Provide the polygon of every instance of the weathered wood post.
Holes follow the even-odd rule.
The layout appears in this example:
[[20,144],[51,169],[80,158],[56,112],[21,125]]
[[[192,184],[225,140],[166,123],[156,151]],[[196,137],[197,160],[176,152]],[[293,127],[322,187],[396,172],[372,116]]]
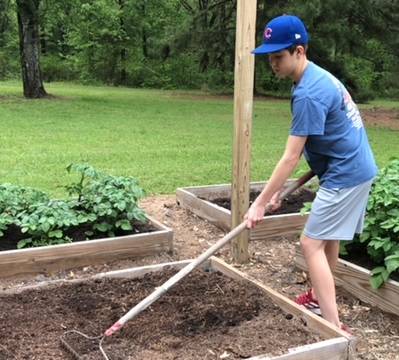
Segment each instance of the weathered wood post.
[[[235,69],[234,110],[233,162],[231,203],[232,205],[232,228],[241,223],[249,205],[250,162],[253,103],[254,67],[254,56],[250,53],[255,46],[256,12],[257,6],[257,0],[237,0],[236,44]],[[247,262],[249,258],[248,249],[248,245],[249,231],[245,231],[232,242],[232,252],[234,261],[241,263]]]

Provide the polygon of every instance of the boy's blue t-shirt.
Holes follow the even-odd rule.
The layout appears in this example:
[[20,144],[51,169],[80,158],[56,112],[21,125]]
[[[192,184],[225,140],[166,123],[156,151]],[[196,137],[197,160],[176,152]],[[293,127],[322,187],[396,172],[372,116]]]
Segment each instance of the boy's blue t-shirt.
[[368,140],[358,108],[341,82],[328,72],[313,63],[309,62],[298,84],[293,87],[291,105],[293,119],[290,131],[291,135],[308,137],[305,144],[304,155],[314,173],[319,177],[321,186],[328,188],[343,188],[355,186],[371,179],[377,174],[377,167]]

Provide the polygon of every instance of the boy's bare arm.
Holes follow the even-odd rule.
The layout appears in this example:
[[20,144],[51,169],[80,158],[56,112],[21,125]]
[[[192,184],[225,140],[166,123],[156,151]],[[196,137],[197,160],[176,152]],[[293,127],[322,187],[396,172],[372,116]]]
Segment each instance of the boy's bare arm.
[[292,136],[290,135],[287,141],[285,150],[283,155],[277,164],[268,182],[258,197],[251,206],[246,216],[248,223],[248,227],[252,227],[263,218],[265,207],[272,198],[275,193],[281,189],[296,167],[303,152],[307,137]]

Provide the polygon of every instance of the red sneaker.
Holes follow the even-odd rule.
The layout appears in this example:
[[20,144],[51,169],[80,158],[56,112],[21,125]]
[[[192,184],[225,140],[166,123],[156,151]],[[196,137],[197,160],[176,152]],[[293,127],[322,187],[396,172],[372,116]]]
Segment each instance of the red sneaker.
[[311,289],[306,292],[298,296],[295,300],[295,302],[299,305],[301,305],[315,314],[321,316],[321,312],[318,301],[313,297],[312,293],[312,289]]

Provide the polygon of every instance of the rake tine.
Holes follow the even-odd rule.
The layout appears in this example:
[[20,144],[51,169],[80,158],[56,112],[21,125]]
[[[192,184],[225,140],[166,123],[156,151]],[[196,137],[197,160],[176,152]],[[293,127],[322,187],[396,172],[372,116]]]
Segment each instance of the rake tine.
[[76,360],[83,360],[83,358],[70,344],[65,338],[66,335],[70,333],[74,333],[79,335],[89,340],[99,340],[98,345],[99,349],[105,360],[110,360],[110,359],[103,349],[102,344],[104,340],[104,335],[91,337],[77,330],[70,330],[65,332],[64,333],[60,338],[60,341],[63,347],[72,355],[73,355]]

